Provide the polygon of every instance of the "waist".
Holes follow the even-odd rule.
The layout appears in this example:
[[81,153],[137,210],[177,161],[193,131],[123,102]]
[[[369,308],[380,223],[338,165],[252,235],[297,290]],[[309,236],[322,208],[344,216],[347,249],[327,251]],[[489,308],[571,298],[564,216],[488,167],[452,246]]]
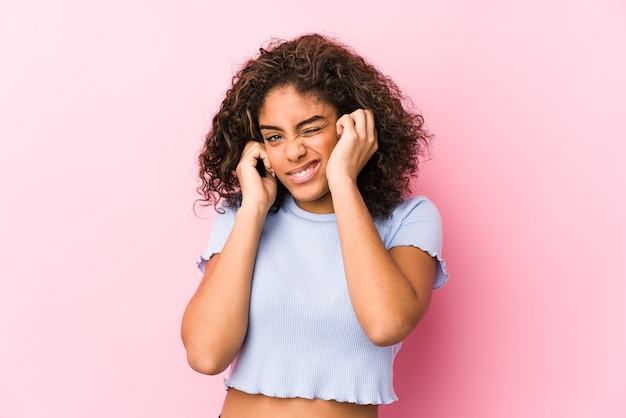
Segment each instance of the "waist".
[[291,418],[295,416],[302,418],[378,418],[378,407],[374,405],[362,405],[351,403],[339,402],[331,400],[296,398],[279,398],[256,394],[250,394],[231,388],[227,392],[221,415],[222,418]]
[[224,386],[251,394],[264,394],[275,398],[333,399],[343,403],[352,403],[361,405],[378,404],[389,404],[398,399],[393,389],[392,371],[394,358],[400,346],[378,347],[370,343],[366,345],[351,344],[346,340],[339,344],[334,341],[325,345],[322,349],[313,345],[296,344],[295,338],[273,338],[273,343],[264,345],[263,338],[250,331],[239,354],[232,364]]

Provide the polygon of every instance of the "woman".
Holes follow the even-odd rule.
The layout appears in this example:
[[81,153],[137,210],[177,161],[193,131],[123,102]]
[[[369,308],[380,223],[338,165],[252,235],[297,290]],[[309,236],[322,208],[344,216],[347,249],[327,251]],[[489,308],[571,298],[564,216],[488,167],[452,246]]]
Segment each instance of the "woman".
[[201,191],[206,203],[215,205],[218,213],[208,246],[199,263],[205,275],[183,314],[182,335],[190,366],[201,373],[218,374],[231,365],[222,418],[333,417],[378,417],[378,406],[397,400],[392,384],[392,362],[403,341],[427,311],[433,288],[443,285],[447,279],[441,252],[441,226],[438,211],[426,197],[408,198],[410,181],[417,171],[419,155],[426,150],[430,137],[423,126],[422,116],[407,109],[396,85],[349,48],[315,33],[284,42],[276,42],[246,63],[236,75],[207,136],[200,160]]

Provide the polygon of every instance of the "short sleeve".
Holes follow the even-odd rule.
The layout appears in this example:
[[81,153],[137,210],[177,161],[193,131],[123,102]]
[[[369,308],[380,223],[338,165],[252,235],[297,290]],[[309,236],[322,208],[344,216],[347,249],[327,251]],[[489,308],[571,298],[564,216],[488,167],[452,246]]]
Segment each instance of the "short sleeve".
[[442,287],[447,281],[449,276],[446,270],[445,261],[442,257],[442,223],[439,211],[431,201],[421,195],[405,201],[394,211],[388,235],[383,237],[387,249],[397,246],[413,246],[426,252],[438,260],[438,267],[434,285],[434,290]]
[[200,255],[196,263],[199,269],[204,272],[206,267],[206,263],[211,257],[213,255],[221,252],[225,243],[228,238],[233,227],[236,213],[236,209],[229,209],[225,208],[223,213],[218,213],[214,221],[211,232],[207,249]]

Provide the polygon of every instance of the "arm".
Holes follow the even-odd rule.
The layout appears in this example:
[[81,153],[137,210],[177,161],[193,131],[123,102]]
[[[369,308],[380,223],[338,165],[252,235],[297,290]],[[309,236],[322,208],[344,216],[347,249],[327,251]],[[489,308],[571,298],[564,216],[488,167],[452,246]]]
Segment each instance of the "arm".
[[[233,228],[220,254],[214,255],[207,263],[204,276],[196,292],[191,299],[183,316],[181,333],[190,366],[198,372],[209,374],[217,374],[225,370],[238,353],[247,331],[251,281],[259,237],[268,211],[276,196],[276,183],[261,143],[251,142],[245,148],[237,170],[243,197],[241,206],[237,212]],[[261,179],[256,169],[257,158],[263,158],[268,175]]]
[[368,337],[374,344],[382,346],[393,344],[403,340],[414,328],[427,310],[436,273],[437,263],[430,255],[414,247],[396,247],[387,252],[355,182],[358,173],[377,148],[377,141],[374,127],[373,114],[369,111],[359,110],[350,115],[344,115],[338,122],[338,130],[341,136],[328,164],[327,174],[337,221],[347,282],[352,304],[357,318]]

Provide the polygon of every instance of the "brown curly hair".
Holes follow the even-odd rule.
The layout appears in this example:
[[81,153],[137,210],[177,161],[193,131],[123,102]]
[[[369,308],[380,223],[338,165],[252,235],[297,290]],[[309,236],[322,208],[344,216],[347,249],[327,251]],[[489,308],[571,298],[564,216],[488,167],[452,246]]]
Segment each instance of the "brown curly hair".
[[[212,126],[205,139],[204,147],[199,157],[199,173],[201,181],[198,191],[203,197],[200,201],[217,209],[219,201],[226,207],[238,207],[241,203],[241,194],[236,169],[245,144],[250,140],[262,141],[258,125],[258,115],[268,92],[278,87],[293,86],[300,94],[313,93],[324,102],[335,107],[339,116],[361,108],[370,109],[374,112],[379,145],[378,149],[359,174],[356,183],[373,218],[386,218],[410,190],[411,178],[417,175],[419,157],[426,152],[431,137],[425,128],[422,115],[411,110],[410,102],[404,97],[396,84],[348,47],[335,40],[316,34],[308,34],[289,41],[273,41],[265,48],[261,48],[258,56],[248,61],[232,79],[232,87],[228,90],[219,110],[212,120]],[[271,211],[275,213],[279,209],[285,195],[289,193],[279,181],[278,194]]]

